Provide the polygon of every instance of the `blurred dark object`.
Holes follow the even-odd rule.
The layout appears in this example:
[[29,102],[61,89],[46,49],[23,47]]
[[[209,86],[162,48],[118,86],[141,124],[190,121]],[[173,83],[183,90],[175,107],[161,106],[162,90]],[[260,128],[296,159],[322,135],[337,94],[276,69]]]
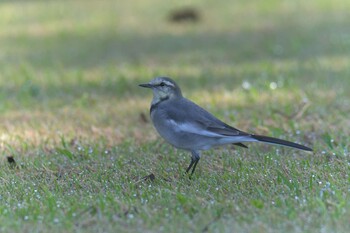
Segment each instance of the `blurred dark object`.
[[188,8],[183,8],[175,10],[171,12],[170,13],[168,18],[170,22],[176,23],[191,22],[198,22],[200,19],[200,13],[195,8],[187,7]]
[[148,123],[149,122],[147,117],[146,117],[145,113],[141,112],[140,115],[140,121],[143,123]]
[[7,156],[7,161],[9,164],[11,168],[15,168],[16,166],[16,161],[15,161],[13,156]]
[[155,175],[152,173],[147,176],[143,177],[143,178],[145,181],[149,180],[153,182],[155,179]]

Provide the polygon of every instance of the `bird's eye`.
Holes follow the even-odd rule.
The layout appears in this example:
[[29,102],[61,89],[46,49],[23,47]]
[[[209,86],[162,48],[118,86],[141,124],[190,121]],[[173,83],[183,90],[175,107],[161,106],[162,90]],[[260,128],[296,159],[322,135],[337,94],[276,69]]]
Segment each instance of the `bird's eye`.
[[165,84],[166,83],[162,82],[159,84],[161,87],[165,86]]

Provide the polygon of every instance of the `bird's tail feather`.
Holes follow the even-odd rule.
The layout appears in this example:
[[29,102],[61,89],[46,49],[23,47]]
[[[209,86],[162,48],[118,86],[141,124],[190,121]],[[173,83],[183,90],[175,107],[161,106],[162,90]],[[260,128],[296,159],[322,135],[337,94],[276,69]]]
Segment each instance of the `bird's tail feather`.
[[308,147],[295,143],[288,141],[276,138],[266,136],[258,135],[251,135],[251,137],[261,142],[263,142],[268,143],[281,145],[290,147],[295,148],[302,150],[308,151],[312,151],[312,149]]
[[242,143],[233,143],[233,145],[239,146],[244,148],[248,148],[249,147]]

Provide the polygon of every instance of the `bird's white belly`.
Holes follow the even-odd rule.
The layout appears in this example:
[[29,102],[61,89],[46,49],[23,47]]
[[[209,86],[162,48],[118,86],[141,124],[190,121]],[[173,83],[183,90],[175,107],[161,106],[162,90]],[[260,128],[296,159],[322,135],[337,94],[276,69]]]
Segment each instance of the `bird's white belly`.
[[157,115],[153,115],[152,118],[155,127],[158,132],[167,142],[176,147],[187,150],[207,150],[214,146],[235,142],[236,139],[239,140],[239,137],[235,138],[232,137],[216,136],[213,134],[204,134],[207,132],[196,131],[187,126],[180,125],[171,120],[157,120]]
[[166,131],[160,128],[156,128],[158,132],[167,142],[176,147],[179,148],[187,150],[206,150],[211,148],[213,144],[209,142],[208,138],[203,138],[205,137],[201,136],[195,134],[182,131],[175,130],[171,130],[167,129]]
[[[157,131],[167,142],[175,147],[182,149],[189,150],[203,150],[205,146],[205,144],[200,142],[196,136],[196,135],[186,132],[182,130],[175,124],[170,122],[171,121],[164,120],[164,118],[158,114],[152,114],[151,117],[154,125]],[[208,149],[210,148],[209,146]]]

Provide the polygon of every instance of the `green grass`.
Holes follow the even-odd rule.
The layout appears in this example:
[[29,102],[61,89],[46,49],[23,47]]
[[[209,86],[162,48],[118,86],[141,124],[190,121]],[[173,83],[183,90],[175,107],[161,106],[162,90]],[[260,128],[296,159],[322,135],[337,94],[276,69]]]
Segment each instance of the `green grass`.
[[[0,6],[0,138],[2,157],[0,165],[0,232],[349,232],[350,206],[350,138],[350,35],[348,14],[350,6],[347,0],[273,1],[191,1],[202,14],[202,20],[194,24],[171,24],[166,20],[168,12],[175,8],[188,5],[186,1],[162,1],[158,0],[138,1],[1,1]],[[148,111],[152,93],[136,86],[158,75],[166,75],[174,78],[182,88],[184,95],[201,105],[226,122],[246,131],[278,137],[312,146],[316,152],[308,153],[260,144],[250,144],[248,149],[227,147],[204,152],[192,180],[183,172],[190,162],[190,153],[174,149],[159,138],[149,120]],[[13,156],[18,166],[12,168],[6,161],[6,156]],[[142,178],[154,173],[154,180]]]

